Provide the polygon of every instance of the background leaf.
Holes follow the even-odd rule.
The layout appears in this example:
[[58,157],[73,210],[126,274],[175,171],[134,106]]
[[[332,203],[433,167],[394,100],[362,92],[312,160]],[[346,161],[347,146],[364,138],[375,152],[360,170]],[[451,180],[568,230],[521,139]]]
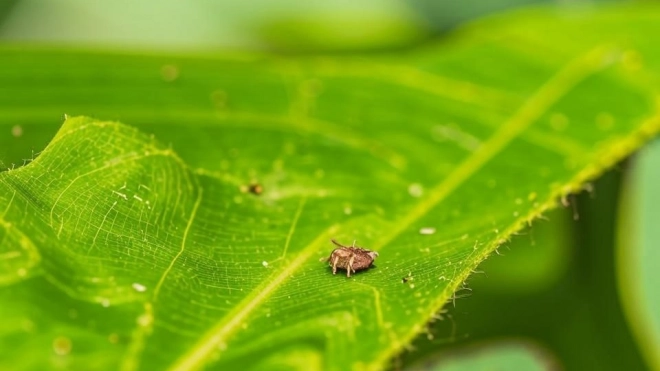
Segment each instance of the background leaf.
[[660,278],[657,268],[660,257],[656,244],[658,233],[656,226],[658,198],[656,190],[660,181],[660,173],[657,168],[660,163],[660,143],[656,140],[638,155],[638,160],[626,180],[620,206],[623,210],[618,217],[617,262],[617,282],[626,319],[632,330],[646,360],[652,369],[660,369],[660,357],[656,350],[660,345],[660,293],[658,289]]
[[[208,362],[221,367],[340,369],[380,368],[420,332],[483,258],[527,223],[555,204],[556,200],[631,152],[659,128],[656,113],[658,52],[642,37],[656,29],[653,11],[617,8],[594,17],[550,15],[540,11],[493,19],[464,30],[450,43],[402,57],[271,59],[246,56],[216,58],[146,57],[4,49],[0,63],[2,143],[11,162],[19,162],[24,143],[11,149],[16,141],[47,142],[43,128],[65,112],[120,119],[141,128],[83,118],[69,119],[44,152],[29,165],[0,175],[4,255],[2,301],[3,343],[19,344],[2,361],[21,367],[196,367]],[[316,259],[329,254],[331,236],[349,244],[352,239],[381,253],[375,268],[349,279],[333,275]],[[266,190],[260,197],[240,191],[255,178]],[[549,39],[548,29],[566,31]]]
[[[344,0],[311,1],[302,3],[290,0],[256,0],[245,4],[229,0],[195,0],[184,2],[173,0],[145,0],[138,4],[125,0],[110,2],[94,0],[52,0],[45,4],[41,1],[21,0],[15,7],[5,6],[10,13],[5,22],[0,24],[0,41],[24,42],[101,47],[110,47],[137,50],[166,50],[233,49],[306,51],[331,50],[341,51],[375,49],[408,45],[427,35],[428,27],[408,4],[393,0],[364,0],[360,2],[348,2]],[[0,4],[0,22],[3,10]],[[5,0],[3,4],[17,2]]]
[[520,344],[513,342],[508,343],[492,344],[482,344],[461,348],[460,351],[452,353],[441,353],[431,362],[412,366],[406,369],[413,371],[419,370],[436,371],[485,370],[506,370],[511,369],[530,370],[547,370],[557,366],[555,363],[551,362],[551,358],[546,355],[542,349],[525,344]]

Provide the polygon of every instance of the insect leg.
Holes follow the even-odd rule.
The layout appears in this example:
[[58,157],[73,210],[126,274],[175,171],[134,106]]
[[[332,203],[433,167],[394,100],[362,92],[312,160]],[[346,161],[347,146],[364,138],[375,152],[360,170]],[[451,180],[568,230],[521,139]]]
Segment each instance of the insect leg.
[[347,277],[350,277],[351,271],[352,270],[354,274],[355,272],[354,268],[353,270],[353,265],[355,257],[355,256],[356,255],[352,254],[349,260],[347,267]]
[[337,263],[338,263],[339,258],[338,256],[334,258],[333,264],[332,266],[333,270],[333,274],[336,274],[337,267]]

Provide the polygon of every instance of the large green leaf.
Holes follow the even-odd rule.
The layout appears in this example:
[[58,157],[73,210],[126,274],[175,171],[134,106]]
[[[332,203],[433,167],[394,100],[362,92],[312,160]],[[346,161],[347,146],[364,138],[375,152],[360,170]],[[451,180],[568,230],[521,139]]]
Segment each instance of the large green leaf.
[[[4,49],[0,55],[0,140],[8,165],[30,156],[29,143],[39,149],[61,113],[122,120],[127,125],[81,117],[69,118],[41,154],[28,165],[0,174],[0,219],[2,235],[0,357],[3,368],[72,367],[76,368],[191,369],[208,365],[223,369],[381,369],[419,334],[481,261],[516,232],[601,171],[633,151],[660,128],[657,110],[657,88],[660,54],[649,36],[659,31],[656,8],[617,8],[599,13],[554,14],[551,10],[534,11],[488,20],[457,33],[451,43],[402,56],[285,59],[253,57],[153,57]],[[350,245],[354,241],[380,252],[375,267],[347,279],[317,261],[331,252],[330,237]],[[243,190],[253,179],[265,186],[261,196]]]

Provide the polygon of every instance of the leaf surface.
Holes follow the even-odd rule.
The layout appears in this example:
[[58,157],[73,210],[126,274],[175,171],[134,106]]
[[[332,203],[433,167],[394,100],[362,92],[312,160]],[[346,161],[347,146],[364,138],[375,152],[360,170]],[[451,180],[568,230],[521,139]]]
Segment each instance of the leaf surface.
[[[220,369],[382,369],[418,335],[483,259],[527,224],[589,180],[636,149],[660,128],[657,87],[660,55],[646,36],[658,32],[656,8],[616,8],[595,13],[554,14],[552,10],[530,11],[479,22],[454,35],[452,42],[400,56],[272,58],[249,56],[217,57],[162,57],[3,49],[0,61],[0,144],[9,149],[6,164],[18,161],[19,140],[38,142],[62,113],[120,120],[124,123],[75,116],[67,120],[47,146],[30,164],[0,174],[1,304],[0,349],[14,349],[0,361],[18,368],[68,367],[184,370],[210,366]],[[332,251],[331,238],[379,251],[374,267],[350,277],[332,275],[327,263],[318,262]],[[245,191],[255,179],[264,187],[261,195]]]

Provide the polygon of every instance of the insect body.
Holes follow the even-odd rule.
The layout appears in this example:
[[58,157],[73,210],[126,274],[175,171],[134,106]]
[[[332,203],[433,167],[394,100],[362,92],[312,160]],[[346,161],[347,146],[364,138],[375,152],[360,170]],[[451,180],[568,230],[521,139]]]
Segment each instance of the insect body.
[[332,268],[333,274],[336,274],[337,268],[347,270],[347,277],[359,270],[363,270],[369,268],[372,264],[375,258],[378,257],[378,253],[370,250],[355,246],[355,241],[352,246],[346,246],[342,245],[333,239],[330,241],[339,247],[334,249],[328,258],[322,258],[321,261],[327,261]]

